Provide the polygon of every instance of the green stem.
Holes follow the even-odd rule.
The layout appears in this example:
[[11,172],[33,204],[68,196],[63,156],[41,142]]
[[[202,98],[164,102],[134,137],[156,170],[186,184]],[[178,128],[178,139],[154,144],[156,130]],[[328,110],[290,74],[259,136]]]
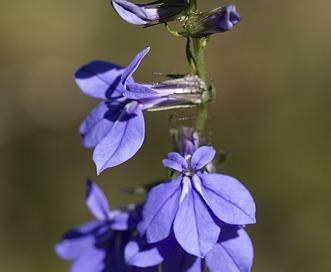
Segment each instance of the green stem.
[[[204,51],[206,47],[207,43],[207,39],[205,38],[193,38],[192,40],[196,63],[196,70],[197,74],[202,81],[206,83],[207,77],[206,64],[205,59],[205,55]],[[197,105],[197,111],[195,127],[196,131],[200,134],[203,134],[208,115],[209,109],[209,102],[202,99],[202,103]]]
[[197,106],[197,114],[196,118],[195,127],[196,131],[200,134],[203,134],[205,127],[206,121],[208,116],[209,108],[209,103],[202,103]]
[[193,44],[194,53],[196,58],[197,72],[197,74],[200,78],[202,80],[205,82],[206,82],[206,67],[205,56],[204,51],[207,43],[205,38],[192,38]]

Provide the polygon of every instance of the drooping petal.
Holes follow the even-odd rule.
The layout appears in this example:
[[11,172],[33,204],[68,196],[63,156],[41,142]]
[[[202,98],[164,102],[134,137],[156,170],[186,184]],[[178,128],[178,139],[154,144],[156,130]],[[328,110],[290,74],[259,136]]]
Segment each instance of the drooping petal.
[[171,231],[174,218],[178,208],[181,191],[181,181],[182,177],[177,177],[169,182],[163,183],[153,188],[149,193],[144,206],[142,214],[143,219],[138,225],[137,230],[142,236],[145,235],[148,243],[154,243],[164,239],[169,236]]
[[188,165],[187,162],[179,153],[175,152],[171,152],[167,154],[166,158],[162,160],[162,162],[164,166],[180,172],[181,172],[188,169]]
[[166,257],[176,242],[172,234],[170,236],[163,240],[157,243],[153,243],[149,244],[147,243],[139,237],[137,237],[126,245],[124,252],[127,264],[136,266],[141,267],[150,267],[155,266],[162,262]]
[[104,138],[96,147],[93,154],[93,161],[95,162],[97,169],[97,173],[100,174],[104,169],[118,165],[130,159],[139,149],[143,143],[145,131],[143,114],[137,102],[133,101],[126,105],[118,120],[114,124],[108,134]]
[[140,63],[146,54],[149,52],[150,48],[151,47],[148,47],[146,48],[137,54],[127,67],[124,70],[121,77],[121,81],[124,86],[125,87],[128,80],[132,75],[138,67]]
[[75,79],[77,84],[83,93],[93,97],[98,98],[105,100],[120,97],[124,89],[120,79],[124,69],[118,65],[102,61],[94,61],[79,69],[75,74]]
[[207,203],[215,215],[222,221],[228,224],[241,225],[255,223],[255,204],[253,199],[249,192],[239,181],[232,177],[215,173],[207,174],[203,174],[199,173],[198,175],[202,182],[202,191],[203,195],[207,201]]
[[106,102],[101,102],[93,109],[81,124],[79,130],[80,135],[81,134],[82,138],[82,142],[84,146],[89,148],[94,147],[99,143],[112,127],[113,123],[103,117],[109,109]]
[[90,211],[95,217],[97,219],[101,221],[105,221],[109,219],[109,213],[110,211],[108,201],[106,197],[100,187],[93,183],[89,180],[87,180],[86,202],[86,204],[88,207]]
[[95,235],[96,232],[101,229],[104,223],[99,221],[91,221],[81,225],[72,230],[71,230],[64,234],[60,242],[56,244],[54,248],[57,255],[63,259],[68,260],[74,259],[81,255],[84,251],[88,248],[94,247],[97,239]]
[[200,272],[204,271],[204,260],[201,258],[192,255],[187,253],[177,242],[169,254],[162,264],[162,272]]
[[215,149],[209,146],[203,146],[199,148],[193,153],[191,160],[191,165],[192,169],[199,170],[212,160],[214,157],[216,152]]
[[125,105],[126,101],[113,101],[111,102],[101,102],[95,107],[81,124],[79,130],[80,135],[81,134],[82,138],[82,142],[84,146],[89,148],[94,147],[100,142],[111,129],[113,125],[118,118],[122,110]]
[[187,194],[183,201],[182,201],[175,218],[174,225],[174,233],[178,242],[183,248],[187,252],[198,257],[204,257],[209,250],[216,244],[220,233],[220,227],[215,222],[211,212],[201,197],[196,191],[192,189]]
[[104,261],[104,260],[106,256],[106,252],[97,248],[90,247],[92,248],[89,248],[81,255],[74,261],[70,269],[70,272],[89,272],[93,271],[98,272],[104,271],[105,266]]
[[[239,229],[234,226],[229,226],[227,227],[222,227],[222,232],[220,236],[220,241],[214,246],[212,250],[207,253],[206,258],[206,262],[208,267],[211,272],[226,272],[230,271],[237,272],[250,272],[253,261],[254,250],[250,239],[246,231],[242,228]],[[233,238],[233,232],[236,232],[236,236]]]

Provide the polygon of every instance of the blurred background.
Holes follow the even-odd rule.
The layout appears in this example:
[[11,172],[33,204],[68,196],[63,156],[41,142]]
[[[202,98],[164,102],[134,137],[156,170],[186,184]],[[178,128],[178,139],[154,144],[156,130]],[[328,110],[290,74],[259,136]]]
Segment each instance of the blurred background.
[[[151,72],[178,73],[188,72],[184,52],[185,40],[169,35],[162,25],[145,29],[130,25],[120,19],[106,0],[93,1],[89,0],[42,0],[18,1],[1,0],[0,5],[0,136],[0,255],[1,271],[14,272],[68,271],[70,264],[58,258],[53,251],[53,246],[65,231],[93,218],[85,205],[85,181],[87,177],[98,183],[106,193],[113,208],[142,200],[144,196],[131,196],[118,193],[121,188],[145,183],[165,177],[166,172],[160,161],[171,148],[168,126],[169,112],[146,113],[146,139],[143,147],[134,158],[123,165],[105,171],[97,178],[91,157],[92,150],[83,148],[77,131],[81,122],[98,101],[83,95],[74,83],[73,73],[82,65],[96,59],[106,60],[126,66],[137,52],[148,46],[152,48],[135,74],[135,80],[142,82],[154,82],[159,80]],[[207,62],[209,78],[214,80],[219,92],[208,122],[209,133],[213,146],[218,149],[227,148],[232,150],[231,158],[222,168],[222,172],[236,177],[250,190],[257,204],[257,224],[246,227],[255,245],[255,260],[252,272],[331,271],[331,236],[329,231],[331,222],[331,167],[330,86],[331,42],[330,1],[278,1],[260,0],[252,1],[236,0],[237,11],[243,16],[243,21],[230,32],[213,36],[207,50]],[[201,10],[232,3],[228,1],[203,0],[200,6]],[[176,116],[190,116],[190,111],[180,110]]]

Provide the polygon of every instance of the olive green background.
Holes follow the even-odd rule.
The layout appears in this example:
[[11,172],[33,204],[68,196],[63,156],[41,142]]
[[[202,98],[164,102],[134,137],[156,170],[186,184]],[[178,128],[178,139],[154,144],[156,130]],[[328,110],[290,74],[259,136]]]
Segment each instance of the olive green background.
[[[94,59],[108,60],[124,66],[128,64],[135,54],[149,45],[151,50],[135,74],[136,82],[154,82],[161,79],[152,75],[153,71],[168,73],[184,73],[188,71],[184,53],[185,40],[169,35],[162,25],[145,29],[127,24],[117,16],[106,0],[43,0],[18,1],[2,0],[0,4],[0,259],[1,271],[12,272],[68,271],[70,264],[58,258],[52,248],[64,231],[93,218],[84,204],[86,177],[90,178],[104,189],[113,208],[142,200],[143,196],[130,196],[118,193],[120,188],[144,183],[166,177],[166,172],[161,163],[163,156],[172,149],[167,127],[169,112],[145,113],[146,137],[143,147],[134,158],[122,165],[105,171],[97,178],[91,158],[92,150],[82,148],[77,130],[80,123],[98,101],[82,94],[74,83],[73,74],[82,65]],[[330,234],[331,214],[331,167],[330,88],[331,42],[330,1],[277,1],[261,0],[253,1],[235,0],[237,9],[243,17],[243,21],[230,32],[213,36],[207,51],[208,76],[216,82],[219,92],[208,122],[209,138],[216,149],[227,148],[232,150],[232,158],[222,167],[222,172],[236,177],[250,190],[257,204],[257,224],[246,227],[255,245],[255,259],[252,272],[322,272],[331,270],[331,238]],[[201,10],[232,2],[204,0],[201,6]],[[192,111],[178,110],[175,117],[192,116]]]

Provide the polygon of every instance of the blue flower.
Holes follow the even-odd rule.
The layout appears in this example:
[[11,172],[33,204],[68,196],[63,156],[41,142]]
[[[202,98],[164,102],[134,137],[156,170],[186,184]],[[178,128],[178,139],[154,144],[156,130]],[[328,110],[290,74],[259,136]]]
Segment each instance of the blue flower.
[[223,224],[221,233],[217,242],[206,255],[204,259],[187,253],[179,244],[174,237],[173,233],[165,239],[157,243],[149,244],[138,236],[133,240],[128,243],[125,249],[125,260],[130,264],[141,267],[148,267],[157,265],[162,262],[162,272],[201,272],[205,271],[205,264],[211,272],[250,272],[253,261],[254,250],[250,239],[246,232],[242,227]]
[[134,82],[132,75],[139,65],[144,56],[148,53],[149,49],[148,47],[135,56],[135,57],[125,69],[119,66],[111,63],[100,61],[94,61],[84,66],[77,71],[75,75],[76,83],[85,94],[97,98],[104,100],[97,105],[82,123],[79,130],[85,147],[94,148],[93,159],[96,165],[98,174],[108,167],[112,167],[120,164],[131,158],[140,148],[144,140],[145,132],[144,118],[142,112],[144,110],[166,107],[170,105],[174,107],[178,106],[183,107],[185,103],[193,104],[200,102],[200,96],[201,90],[206,87],[197,76],[189,75],[155,84],[143,84]]
[[227,6],[219,7],[210,11],[209,11],[192,16],[185,24],[184,26],[188,31],[192,37],[203,37],[207,36],[211,34],[220,33],[228,31],[235,25],[241,21],[241,16],[236,12],[236,8],[234,4]]
[[110,210],[107,199],[99,187],[90,181],[87,181],[87,192],[86,203],[91,212],[97,220],[91,221],[81,225],[65,234],[62,239],[55,247],[57,255],[66,260],[74,260],[70,270],[72,272],[121,272],[125,271],[132,272],[155,272],[158,270],[154,267],[143,269],[127,265],[124,259],[124,248],[130,239],[140,218],[139,213],[140,206],[130,206],[123,210]]
[[216,245],[224,224],[237,225],[242,225],[255,223],[255,204],[253,199],[248,191],[239,181],[232,177],[216,173],[210,173],[204,169],[207,164],[211,162],[215,154],[215,150],[211,147],[207,146],[201,146],[190,156],[184,157],[178,153],[174,152],[169,153],[163,161],[164,166],[179,172],[179,175],[169,181],[154,187],[149,193],[142,214],[143,220],[139,223],[137,228],[139,233],[145,239],[147,243],[156,243],[165,239],[173,232],[176,240],[185,251],[190,254],[199,257],[205,257],[208,252]]
[[126,21],[129,23],[137,25],[152,25],[167,22],[179,18],[186,10],[189,6],[189,0],[166,0],[156,1],[146,4],[134,4],[125,0],[111,0],[111,3],[116,12]]

